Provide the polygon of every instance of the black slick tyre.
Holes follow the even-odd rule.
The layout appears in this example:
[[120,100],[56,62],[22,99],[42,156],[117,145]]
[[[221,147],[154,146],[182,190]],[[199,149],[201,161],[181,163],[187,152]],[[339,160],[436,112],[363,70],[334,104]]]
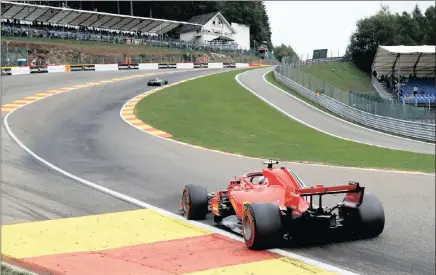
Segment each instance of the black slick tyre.
[[351,208],[346,209],[346,215],[344,218],[344,224],[346,228],[352,231],[357,237],[366,238],[373,238],[379,235],[383,232],[385,223],[385,215],[383,206],[380,200],[372,193],[364,193],[364,197],[362,203],[359,207],[355,209]]
[[204,187],[197,185],[189,184],[185,186],[182,196],[183,213],[185,217],[189,220],[204,220],[208,212],[208,200],[207,191]]
[[281,224],[281,216],[279,207],[273,203],[256,203],[252,204],[246,204],[243,206],[242,229],[244,240],[248,248],[254,250],[268,249],[277,245],[280,240]]

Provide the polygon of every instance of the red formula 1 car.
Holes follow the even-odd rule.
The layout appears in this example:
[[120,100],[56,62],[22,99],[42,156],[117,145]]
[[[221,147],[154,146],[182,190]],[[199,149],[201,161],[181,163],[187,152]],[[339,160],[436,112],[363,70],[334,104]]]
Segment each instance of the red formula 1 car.
[[[341,228],[360,237],[375,237],[383,232],[385,221],[384,209],[378,198],[371,193],[364,193],[364,188],[356,182],[351,182],[347,185],[328,187],[321,185],[310,187],[306,186],[294,172],[284,167],[273,169],[273,165],[279,162],[270,160],[266,162],[267,168],[257,172],[246,173],[239,178],[231,181],[227,189],[208,193],[204,187],[191,184],[185,186],[179,208],[188,220],[204,220],[209,211],[213,213],[215,223],[222,225],[242,235],[248,248],[253,249],[265,249],[279,245],[282,240],[295,240],[306,234],[315,234],[323,229],[334,229]],[[322,206],[322,196],[328,194],[339,194],[344,193],[344,199],[335,205],[328,207]],[[318,205],[314,205],[313,200],[314,195],[319,197]]]

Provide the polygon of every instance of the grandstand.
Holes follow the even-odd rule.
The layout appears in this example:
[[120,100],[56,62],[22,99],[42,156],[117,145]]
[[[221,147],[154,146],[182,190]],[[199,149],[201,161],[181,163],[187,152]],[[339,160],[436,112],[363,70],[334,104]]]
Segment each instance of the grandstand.
[[38,37],[56,38],[80,40],[95,41],[110,43],[120,43],[175,48],[186,49],[219,53],[226,53],[230,52],[249,55],[248,51],[238,49],[234,47],[227,47],[218,43],[192,43],[178,39],[170,38],[167,33],[181,26],[187,26],[202,27],[201,24],[188,22],[115,14],[94,11],[82,10],[76,10],[64,7],[55,7],[16,2],[1,1],[2,15],[2,36],[15,36]]
[[435,79],[435,46],[379,46],[372,65],[373,77],[373,85],[382,97],[387,94],[393,99],[403,104],[433,108],[436,104]]

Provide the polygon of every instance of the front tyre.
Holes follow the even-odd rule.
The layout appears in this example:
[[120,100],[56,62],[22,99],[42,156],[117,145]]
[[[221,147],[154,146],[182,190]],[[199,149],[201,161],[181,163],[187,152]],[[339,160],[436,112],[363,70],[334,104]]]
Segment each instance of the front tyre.
[[197,185],[189,184],[184,187],[182,198],[182,206],[183,206],[182,210],[185,217],[189,220],[204,220],[208,212],[208,196],[207,191],[204,187]]
[[246,204],[243,206],[242,229],[244,240],[248,248],[254,250],[267,249],[276,246],[280,240],[281,224],[281,216],[279,207],[273,203],[256,203],[252,204]]

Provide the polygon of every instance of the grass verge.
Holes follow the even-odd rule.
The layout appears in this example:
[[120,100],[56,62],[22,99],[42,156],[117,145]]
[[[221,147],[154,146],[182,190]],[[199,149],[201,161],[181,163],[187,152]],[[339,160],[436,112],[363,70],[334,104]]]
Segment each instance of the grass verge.
[[272,158],[289,161],[311,162],[345,166],[364,167],[413,171],[431,172],[435,171],[435,157],[431,155],[386,149],[357,143],[336,138],[307,127],[291,119],[275,110],[240,86],[233,78],[244,70],[238,70],[205,77],[170,87],[142,99],[135,107],[135,112],[138,118],[157,128],[170,133],[178,140],[185,142],[219,150],[263,158]]
[[371,76],[365,73],[356,67],[352,62],[348,61],[338,61],[336,62],[327,62],[305,66],[299,67],[298,69],[310,74],[315,77],[328,83],[338,88],[342,89],[346,91],[351,90],[359,92],[369,93],[373,93],[371,81]]

